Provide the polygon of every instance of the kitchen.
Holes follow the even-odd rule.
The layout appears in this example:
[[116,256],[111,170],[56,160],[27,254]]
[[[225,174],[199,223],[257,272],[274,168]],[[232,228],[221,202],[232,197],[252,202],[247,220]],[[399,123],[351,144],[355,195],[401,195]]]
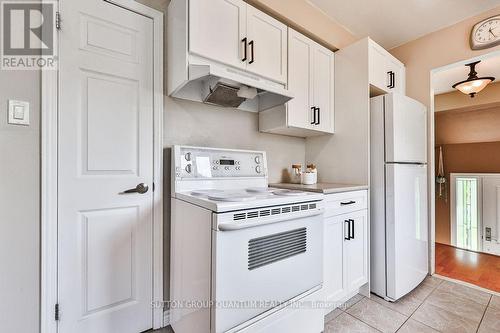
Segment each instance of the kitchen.
[[[73,162],[71,145],[77,144],[78,122],[84,119],[101,141],[89,139],[83,165],[75,168],[81,179],[101,182],[103,189],[119,186],[121,194],[104,205],[90,200],[85,206],[71,206],[80,186],[69,172],[61,172],[59,185],[60,217],[83,216],[88,250],[86,268],[79,268],[78,229],[63,220],[59,249],[74,249],[60,256],[58,281],[47,267],[47,208],[47,187],[42,187],[40,319],[45,331],[95,332],[138,331],[170,325],[175,332],[242,332],[455,331],[476,331],[483,319],[457,320],[458,312],[438,303],[452,296],[479,306],[488,328],[489,311],[495,311],[496,296],[427,275],[433,273],[432,195],[433,161],[429,152],[429,104],[417,84],[425,71],[453,61],[418,65],[402,46],[426,34],[422,33],[388,41],[383,34],[359,32],[354,34],[336,22],[335,5],[322,1],[294,1],[290,6],[274,1],[204,0],[140,1],[157,11],[123,0],[105,2],[93,0],[81,8],[84,38],[78,52],[71,48],[78,29],[72,29],[71,16],[78,13],[61,1],[62,20],[60,82],[74,82],[69,78],[80,65],[87,80],[88,93],[70,84],[59,91],[61,109],[70,108],[73,97],[86,98],[104,115],[99,123],[90,111],[85,119],[62,114],[57,125],[67,129],[59,133],[60,171]],[[427,35],[465,19],[466,28],[499,12],[491,3],[468,14],[462,13],[424,31]],[[143,135],[125,136],[151,120],[136,121],[130,107],[139,100],[155,124],[146,130],[154,136],[154,148]],[[148,224],[147,232],[138,232],[131,221],[137,218],[132,207],[148,207],[146,201],[154,202],[153,219],[139,214]],[[125,23],[116,27],[104,15],[128,22],[129,17],[116,8],[108,9],[116,3],[154,21]],[[99,67],[98,58],[123,61],[146,71],[143,77],[116,67]],[[55,119],[44,115],[45,101],[42,108],[42,152],[47,146],[47,123]],[[218,307],[219,302],[270,302],[260,306]],[[206,305],[196,309],[170,306],[187,301],[198,301]],[[166,303],[151,310],[145,305],[152,289],[154,303]],[[436,321],[429,309],[446,312],[450,316]],[[67,288],[72,281],[92,282],[72,291]],[[121,44],[130,34],[136,34],[129,49]],[[121,125],[114,121],[110,110],[121,113]],[[115,221],[106,229],[92,221]],[[390,228],[392,221],[406,221],[401,227]],[[83,315],[77,301],[70,305],[70,298],[84,302]],[[124,232],[118,225],[121,218],[128,221]],[[42,157],[42,171],[47,167],[47,151]],[[108,178],[120,178],[121,184],[107,183]],[[152,175],[142,175],[142,170],[153,167]],[[112,88],[111,98],[99,93]],[[87,62],[86,53],[99,56]],[[134,81],[142,89],[136,97]],[[51,180],[42,172],[44,186]],[[158,41],[163,29],[166,43]],[[143,37],[153,32],[153,42]],[[117,161],[105,160],[116,153]],[[154,103],[146,104],[148,92]],[[309,302],[321,308],[302,306]],[[42,88],[48,85],[42,74]],[[148,165],[140,156],[154,162]],[[455,56],[467,58],[463,51]]]

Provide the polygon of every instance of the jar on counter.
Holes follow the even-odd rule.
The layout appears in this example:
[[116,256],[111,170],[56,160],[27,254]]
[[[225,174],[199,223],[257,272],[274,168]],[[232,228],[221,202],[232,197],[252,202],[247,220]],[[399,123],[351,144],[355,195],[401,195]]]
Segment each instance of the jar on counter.
[[302,183],[301,182],[302,166],[301,164],[292,164],[291,175],[291,183],[298,184]]
[[302,173],[301,178],[301,183],[305,185],[312,185],[317,183],[317,170],[315,165],[313,164],[308,164],[307,167],[306,172]]

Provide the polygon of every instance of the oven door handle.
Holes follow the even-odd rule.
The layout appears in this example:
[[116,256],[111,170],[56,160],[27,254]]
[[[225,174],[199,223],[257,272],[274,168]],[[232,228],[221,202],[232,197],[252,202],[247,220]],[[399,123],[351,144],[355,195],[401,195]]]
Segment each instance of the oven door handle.
[[304,218],[318,215],[323,214],[324,210],[323,208],[319,208],[316,212],[303,215],[296,216],[291,219],[284,218],[277,220],[248,222],[248,221],[244,222],[234,223],[222,223],[218,224],[218,230],[226,232],[227,231],[234,231],[266,225],[272,224]]

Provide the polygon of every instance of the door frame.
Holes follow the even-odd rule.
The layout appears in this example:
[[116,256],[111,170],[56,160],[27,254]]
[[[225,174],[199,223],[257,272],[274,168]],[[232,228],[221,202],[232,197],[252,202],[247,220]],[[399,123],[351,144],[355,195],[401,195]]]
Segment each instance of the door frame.
[[456,243],[456,178],[472,178],[477,179],[478,183],[477,190],[478,194],[477,198],[478,202],[478,217],[477,215],[478,223],[478,249],[474,250],[464,249],[466,250],[478,252],[482,252],[483,244],[483,228],[482,213],[483,209],[482,192],[482,184],[484,176],[483,174],[465,173],[450,173],[450,235],[451,245],[455,247],[459,248]]
[[493,52],[486,53],[467,59],[458,61],[442,66],[431,69],[429,73],[429,81],[430,85],[429,98],[430,103],[429,107],[428,124],[428,172],[429,208],[429,251],[429,257],[430,273],[432,276],[435,272],[435,229],[436,225],[435,212],[436,188],[435,183],[436,178],[435,139],[435,102],[434,97],[435,93],[434,86],[434,76],[440,72],[448,70],[456,67],[463,66],[468,63],[479,60],[483,60],[490,57],[500,56],[500,51],[491,51]]
[[[40,315],[40,333],[57,333],[57,323],[54,318],[55,312],[55,305],[58,301],[57,282],[57,227],[58,195],[57,191],[58,169],[58,64],[54,70],[42,69],[41,74],[41,234]],[[132,0],[102,0],[152,19],[153,25],[153,68],[154,100],[153,104],[154,120],[154,164],[153,179],[154,183],[153,204],[153,288],[152,292],[153,302],[153,328],[157,329],[165,326],[163,304],[163,199],[163,95],[163,13],[159,11]],[[59,4],[62,0],[42,0],[42,2],[50,2]],[[58,50],[59,34],[54,42],[55,50]],[[62,18],[62,29],[64,29],[64,18]]]

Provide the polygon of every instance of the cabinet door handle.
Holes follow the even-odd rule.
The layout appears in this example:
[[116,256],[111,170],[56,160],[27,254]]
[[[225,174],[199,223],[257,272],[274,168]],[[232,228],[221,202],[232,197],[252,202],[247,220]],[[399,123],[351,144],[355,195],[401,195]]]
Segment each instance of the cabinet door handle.
[[[344,223],[345,224],[347,223],[347,227],[345,227],[345,225],[344,224],[345,229],[344,227],[344,238],[345,240],[349,240],[351,239],[350,234],[350,220],[345,220]],[[347,236],[345,236],[346,232],[347,229]]]
[[320,109],[319,107],[315,108],[317,109],[317,121],[316,125],[319,125],[320,123]]
[[247,41],[247,37],[246,37],[244,38],[243,38],[241,42],[244,44],[244,56],[242,60],[242,62],[245,62],[247,59],[247,47],[248,49]]
[[342,206],[351,205],[356,203],[356,201],[351,201],[353,200],[346,202],[341,202],[340,205]]
[[316,111],[315,113],[316,108],[315,107],[311,107],[312,115],[312,119],[313,119],[310,124],[313,125],[316,123]]
[[248,45],[251,47],[251,61],[250,59],[249,64],[255,63],[254,62],[254,46],[255,44],[253,40],[251,41],[250,41]]
[[387,87],[391,89],[394,88],[395,88],[395,72],[391,71],[388,72],[389,77],[389,81],[390,81],[388,86]]
[[348,220],[350,221],[350,225],[352,226],[351,230],[351,234],[348,236],[352,239],[355,239],[355,221],[352,219]]

